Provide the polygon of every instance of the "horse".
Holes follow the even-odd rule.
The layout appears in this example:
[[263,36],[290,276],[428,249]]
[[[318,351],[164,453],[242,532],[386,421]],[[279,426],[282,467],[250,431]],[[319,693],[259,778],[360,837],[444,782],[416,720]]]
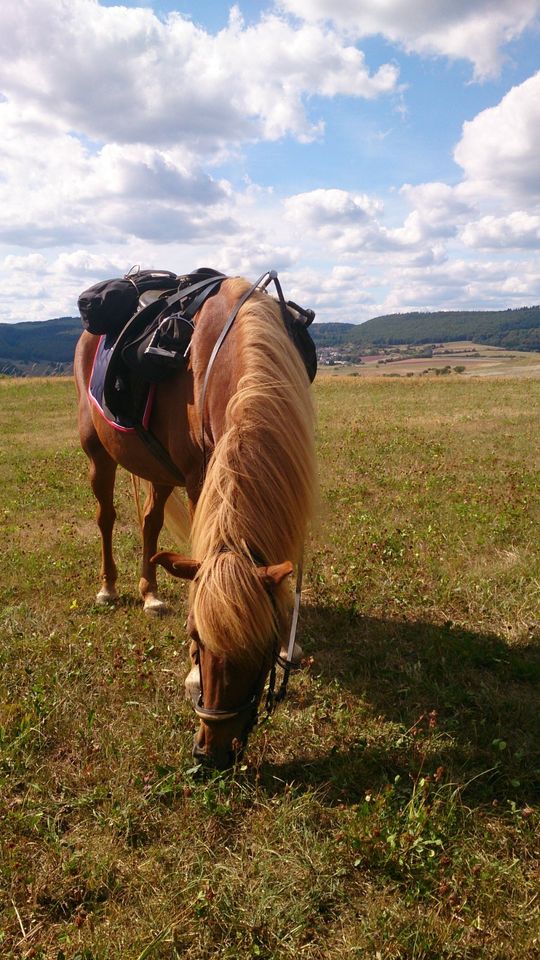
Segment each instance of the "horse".
[[[199,681],[195,709],[200,721],[192,746],[195,759],[220,770],[232,766],[242,755],[269,675],[275,674],[275,663],[287,632],[292,602],[289,577],[301,556],[306,529],[312,514],[315,488],[314,419],[309,380],[302,358],[286,331],[280,302],[259,288],[246,299],[250,285],[244,278],[227,278],[196,314],[187,365],[156,386],[150,428],[168,454],[171,467],[154,456],[137,433],[116,430],[89,399],[89,381],[99,338],[84,330],[76,346],[74,370],[79,402],[78,415],[81,444],[90,462],[90,482],[97,501],[97,522],[101,535],[101,586],[96,601],[111,604],[118,600],[112,542],[115,514],[113,494],[117,465],[146,482],[148,491],[142,514],[143,550],[139,590],[146,612],[159,612],[163,605],[157,590],[156,567],[160,565],[174,576],[190,580],[187,627],[192,667]],[[157,551],[158,538],[165,518],[181,521],[179,498],[170,494],[184,484],[191,523],[191,556]],[[212,355],[232,313],[244,299],[215,359]]]

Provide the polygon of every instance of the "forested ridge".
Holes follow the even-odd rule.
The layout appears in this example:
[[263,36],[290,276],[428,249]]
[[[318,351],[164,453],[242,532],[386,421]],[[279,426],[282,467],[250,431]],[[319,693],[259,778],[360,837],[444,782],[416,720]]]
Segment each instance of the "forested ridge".
[[[516,350],[540,351],[540,305],[500,311],[449,311],[400,313],[377,317],[361,324],[345,323],[313,323],[309,330],[318,348],[351,345],[362,348],[390,346],[397,344],[428,344],[444,342],[467,341]],[[0,372],[10,373],[49,372],[56,368],[62,371],[71,364],[77,340],[82,330],[80,318],[63,317],[40,322],[0,323]]]
[[72,361],[75,345],[82,331],[80,318],[63,317],[40,322],[24,322],[12,324],[0,323],[0,359],[30,363],[36,362],[63,363]]
[[450,311],[401,313],[376,317],[360,325],[331,323],[312,325],[311,330],[318,346],[338,346],[348,343],[359,345],[427,344],[437,342],[467,341],[519,350],[540,350],[540,305],[500,311]]

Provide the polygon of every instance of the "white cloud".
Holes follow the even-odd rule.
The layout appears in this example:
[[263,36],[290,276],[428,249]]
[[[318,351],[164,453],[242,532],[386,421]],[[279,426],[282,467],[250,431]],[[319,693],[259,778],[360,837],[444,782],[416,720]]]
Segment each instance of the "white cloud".
[[151,146],[141,145],[120,146],[113,144],[103,147],[95,157],[89,157],[88,167],[92,171],[84,186],[94,194],[96,185],[110,196],[134,199],[143,196],[149,201],[159,203],[164,201],[187,202],[191,205],[206,206],[216,203],[226,198],[226,188],[201,171],[186,152],[170,150],[158,150]]
[[497,193],[503,198],[517,199],[527,197],[537,202],[540,198],[540,71],[521,84],[511,89],[496,106],[481,112],[471,121],[464,124],[462,137],[454,152],[455,160],[463,167],[470,195],[484,195],[492,201]]
[[41,254],[37,253],[29,253],[31,254],[17,255],[10,254],[4,257],[2,263],[2,267],[9,273],[15,272],[30,273],[37,271],[42,272],[46,266],[47,262],[45,257]]
[[0,160],[3,176],[0,182],[0,241],[35,247],[114,242],[129,235],[150,239],[186,241],[236,232],[238,228],[227,210],[230,198],[227,185],[212,179],[184,152],[158,149],[140,144],[130,146],[106,145],[97,152],[89,150],[79,138],[69,133],[46,129],[29,118],[21,119],[11,103],[0,103]]
[[442,55],[452,58],[463,58],[472,61],[477,79],[496,74],[501,66],[501,47],[521,34],[537,15],[540,8],[539,0],[430,0],[383,0],[364,0],[360,3],[355,0],[279,0],[280,7],[308,21],[330,21],[352,33],[356,38],[379,34],[394,42],[400,43],[407,51],[428,55]]
[[364,194],[353,193],[338,189],[322,189],[322,188],[290,197],[285,202],[286,216],[302,230],[309,228],[316,230],[325,238],[339,237],[344,228],[350,227],[361,230],[383,208],[380,203]]
[[488,261],[456,257],[441,264],[419,269],[412,265],[394,265],[390,268],[388,280],[390,291],[379,305],[378,313],[415,310],[501,308],[502,304],[509,306],[537,302],[540,297],[540,277],[534,259],[516,261],[508,258]]
[[355,257],[360,253],[388,251],[400,251],[406,248],[416,248],[425,238],[425,232],[408,220],[402,228],[390,229],[381,222],[385,208],[379,199],[363,194],[337,189],[320,189],[292,196],[284,201],[285,217],[292,225],[298,235],[304,238],[304,243],[323,244],[330,250],[343,257]]
[[247,231],[236,244],[228,244],[219,251],[217,268],[230,275],[240,275],[251,277],[255,280],[257,276],[269,269],[276,269],[279,273],[290,268],[300,259],[300,252],[298,248],[283,245],[278,242],[270,243],[263,241],[254,233]]
[[[304,277],[313,284],[310,300],[306,281],[299,294],[316,309],[319,321],[337,319],[357,322],[385,312],[420,309],[474,308],[534,302],[533,298],[540,296],[540,277],[533,262],[508,259],[488,261],[459,255],[460,244],[507,248],[539,245],[540,217],[515,213],[503,218],[475,218],[476,210],[468,192],[441,182],[402,187],[401,196],[414,207],[399,227],[389,226],[384,221],[387,215],[381,203],[374,198],[341,190],[317,190],[295,195],[284,202],[286,217],[303,238],[303,251],[326,249],[328,258],[333,254],[340,258],[340,264],[321,275],[304,271]],[[339,315],[331,308],[339,302]],[[377,291],[384,294],[377,303]]]
[[395,90],[398,69],[389,63],[370,75],[362,53],[326,27],[306,24],[297,27],[281,17],[268,14],[253,26],[245,26],[236,7],[227,27],[214,36],[175,12],[163,23],[149,9],[103,7],[93,0],[24,0],[16,5],[2,4],[0,17],[0,89],[20,105],[31,103],[46,116],[53,112],[66,129],[74,129],[96,140],[123,143],[145,142],[165,147],[178,142],[202,152],[250,138],[274,139],[290,134],[304,140],[319,135],[322,126],[306,114],[306,100],[310,95],[334,96],[338,93],[371,98]]
[[382,202],[376,198],[338,189],[318,189],[288,198],[284,203],[286,218],[293,224],[300,235],[309,236],[329,244],[330,248],[343,255],[380,251],[409,252],[416,257],[420,251],[423,262],[430,261],[435,257],[434,248],[440,239],[455,236],[458,224],[471,214],[471,205],[459,198],[453,188],[443,183],[435,182],[416,186],[406,185],[401,190],[403,197],[415,207],[400,227],[388,227],[382,221],[385,212]]
[[401,189],[401,194],[415,208],[407,217],[402,227],[391,230],[389,234],[393,240],[406,246],[412,246],[427,243],[439,238],[448,238],[454,236],[460,223],[470,215],[472,208],[470,203],[460,197],[454,188],[442,182],[432,182],[413,186],[406,184]]
[[126,272],[125,262],[123,258],[112,258],[106,255],[91,253],[85,250],[75,250],[69,253],[62,253],[55,260],[49,269],[51,274],[62,283],[74,279],[79,283],[84,278],[90,283],[96,280],[121,275]]
[[[231,157],[245,141],[290,136],[306,141],[322,134],[321,121],[310,115],[310,98],[344,94],[367,99],[393,92],[397,83],[397,67],[387,64],[370,74],[362,53],[330,29],[316,25],[298,25],[277,15],[265,15],[248,27],[234,7],[227,27],[214,35],[177,13],[161,21],[150,9],[102,6],[95,0],[22,0],[0,5],[0,243],[54,253],[63,247],[72,260],[57,261],[54,270],[44,267],[49,293],[60,274],[78,274],[84,285],[89,263],[129,266],[113,252],[124,247],[145,252],[152,262],[174,256],[184,246],[190,259],[205,249],[218,250],[228,270],[254,272],[269,262],[289,266],[298,254],[286,238],[273,255],[250,220],[265,220],[253,184],[236,195],[229,183],[213,178],[205,169],[227,151]],[[93,248],[95,259],[82,261],[76,248]]]
[[[360,37],[379,34],[408,50],[470,59],[478,77],[496,72],[504,44],[523,29],[540,7],[540,0],[419,0],[414,5],[407,0],[283,0],[281,7],[300,15],[263,13],[248,26],[234,7],[227,26],[214,35],[178,13],[161,19],[144,7],[101,6],[98,0],[20,0],[0,6],[0,244],[21,248],[3,257],[2,320],[74,314],[77,294],[96,279],[125,273],[133,262],[185,272],[201,263],[254,278],[270,266],[281,271],[287,296],[316,309],[319,320],[362,320],[387,310],[529,300],[540,295],[537,270],[522,252],[540,246],[540,73],[512,89],[498,104],[466,123],[454,157],[464,170],[462,183],[395,183],[382,199],[363,189],[338,189],[324,171],[323,152],[337,149],[329,139],[323,147],[322,98],[341,97],[371,99],[399,93],[397,67],[389,62],[372,72],[356,43]],[[296,171],[298,188],[294,196],[280,197],[280,175],[263,188],[249,180],[251,155],[263,156],[262,140],[322,141],[302,148],[304,169]],[[341,117],[329,115],[345,144],[352,111],[350,102]],[[348,183],[354,156],[340,155],[340,183]],[[285,145],[279,156],[298,164],[298,148]],[[224,160],[231,173],[231,183],[212,174]],[[492,259],[484,263],[477,251],[490,249]],[[245,171],[245,187],[233,187]]]
[[299,266],[289,273],[284,273],[281,278],[288,299],[315,310],[317,322],[360,322],[374,315],[373,310],[374,299],[373,295],[374,281],[373,276],[358,266],[351,266],[339,263],[327,269],[314,269],[313,267]]
[[491,215],[483,217],[476,221],[468,223],[462,231],[460,238],[466,246],[480,248],[540,248],[540,214],[533,215],[521,210],[512,213],[505,217],[498,217]]

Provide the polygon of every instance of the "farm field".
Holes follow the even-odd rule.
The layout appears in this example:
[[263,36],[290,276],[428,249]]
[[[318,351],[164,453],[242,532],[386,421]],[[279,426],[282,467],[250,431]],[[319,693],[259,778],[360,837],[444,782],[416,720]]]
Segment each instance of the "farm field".
[[[235,772],[202,778],[190,755],[195,716],[182,691],[188,657],[184,630],[186,587],[161,577],[162,594],[174,611],[160,620],[145,620],[137,598],[139,539],[128,475],[119,475],[116,550],[121,601],[117,609],[101,609],[92,602],[98,587],[98,540],[85,457],[77,444],[75,390],[70,379],[0,379],[0,518],[2,529],[2,603],[0,614],[0,951],[1,960],[211,960],[323,960],[535,960],[539,955],[540,619],[539,487],[540,381],[533,376],[351,377],[327,371],[316,381],[320,490],[320,514],[307,546],[306,581],[300,626],[306,668],[292,678],[288,702],[250,738],[245,760]],[[165,530],[161,547],[174,547]]]
[[457,341],[437,345],[431,357],[416,356],[415,353],[421,353],[423,348],[403,345],[394,348],[386,347],[386,353],[368,353],[362,356],[362,364],[327,366],[320,364],[319,373],[324,376],[338,375],[344,371],[355,376],[395,378],[399,376],[439,375],[444,374],[455,376],[512,377],[540,378],[540,353],[506,349],[465,341]]

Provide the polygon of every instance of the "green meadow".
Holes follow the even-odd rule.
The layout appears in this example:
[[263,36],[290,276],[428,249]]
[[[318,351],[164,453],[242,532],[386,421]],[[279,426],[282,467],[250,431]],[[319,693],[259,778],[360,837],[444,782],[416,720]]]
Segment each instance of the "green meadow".
[[[2,527],[0,635],[0,956],[5,960],[211,960],[350,960],[534,960],[540,953],[539,843],[540,721],[540,503],[539,490],[540,380],[479,377],[368,378],[324,375],[315,385],[320,477],[319,511],[306,550],[306,579],[299,634],[306,656],[304,669],[291,679],[289,700],[253,733],[242,765],[230,773],[202,777],[190,754],[195,718],[182,689],[187,666],[185,586],[161,577],[162,593],[174,612],[159,620],[144,619],[137,595],[140,538],[127,474],[119,475],[116,547],[122,601],[114,610],[97,607],[99,548],[86,460],[78,445],[74,385],[67,379],[0,379],[0,519]],[[174,547],[165,530],[160,545]]]

